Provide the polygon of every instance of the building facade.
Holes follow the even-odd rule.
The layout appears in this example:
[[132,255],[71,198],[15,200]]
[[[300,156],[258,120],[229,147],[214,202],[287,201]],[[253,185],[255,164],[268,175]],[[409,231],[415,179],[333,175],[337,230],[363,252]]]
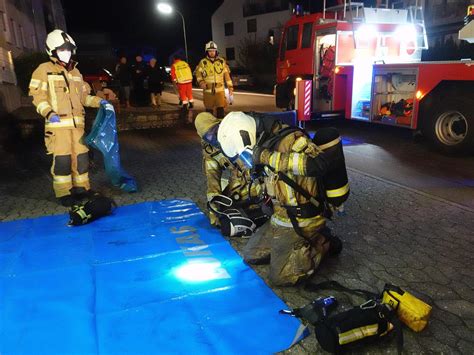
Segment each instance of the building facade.
[[17,85],[13,59],[25,53],[29,53],[44,50],[44,45],[47,33],[57,28],[66,30],[66,26],[63,8],[60,0],[0,0],[0,66],[2,70],[0,70],[0,112],[10,112],[21,106],[21,93]]
[[271,41],[278,46],[281,29],[283,25],[291,16],[290,5],[288,0],[224,0],[222,4],[214,13],[211,20],[213,41],[217,43],[221,55],[226,58],[230,66],[234,67],[238,66],[240,48],[245,40],[262,41],[266,40]]

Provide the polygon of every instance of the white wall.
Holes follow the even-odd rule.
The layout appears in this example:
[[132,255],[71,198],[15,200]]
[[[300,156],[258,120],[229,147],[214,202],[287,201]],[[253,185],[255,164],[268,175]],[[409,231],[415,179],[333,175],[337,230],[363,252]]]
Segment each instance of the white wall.
[[[283,25],[292,16],[289,10],[282,11],[247,17],[243,17],[243,0],[224,0],[223,4],[215,11],[211,19],[212,29],[212,39],[217,43],[219,50],[221,56],[226,57],[226,48],[234,48],[236,60],[229,61],[229,65],[235,67],[239,57],[239,47],[242,40],[247,37],[252,39],[263,40],[267,39],[268,33],[270,29],[274,29],[278,40],[279,33],[275,29]],[[256,18],[257,26],[257,33],[247,33],[247,20]],[[234,22],[234,34],[230,36],[225,36],[224,28],[224,24],[230,22]],[[274,45],[279,45],[276,41]]]

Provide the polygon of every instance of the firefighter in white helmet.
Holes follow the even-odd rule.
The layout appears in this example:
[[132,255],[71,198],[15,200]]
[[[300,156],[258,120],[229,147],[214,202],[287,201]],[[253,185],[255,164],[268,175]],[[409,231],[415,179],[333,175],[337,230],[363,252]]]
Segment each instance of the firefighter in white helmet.
[[195,70],[197,81],[199,85],[204,91],[204,99],[203,99],[206,110],[214,114],[214,109],[216,109],[215,117],[222,118],[225,116],[224,107],[226,107],[225,86],[227,86],[230,95],[233,96],[233,86],[230,74],[230,70],[224,58],[219,57],[216,42],[210,41],[205,45],[206,57],[201,60]]
[[[210,113],[202,112],[196,116],[195,125],[198,135],[202,138],[203,168],[207,181],[207,198],[209,210],[209,217],[211,224],[224,230],[232,230],[229,226],[229,222],[234,229],[243,231],[243,235],[248,236],[258,227],[264,224],[269,218],[271,207],[268,200],[263,199],[263,180],[259,179],[252,180],[248,169],[233,162],[222,153],[217,142],[217,133],[219,125],[222,120],[215,117]],[[222,187],[222,178],[225,171],[229,172],[226,186]],[[227,214],[222,212],[231,208],[235,211],[230,220]],[[245,216],[240,215],[236,218],[235,209],[242,211]],[[230,237],[236,234],[229,234]]]
[[[260,228],[249,240],[243,251],[244,259],[250,264],[262,264],[270,262],[269,280],[275,285],[284,286],[293,285],[314,273],[325,254],[334,255],[341,251],[343,243],[325,226],[326,220],[323,210],[309,202],[317,199],[318,193],[317,179],[326,173],[331,163],[331,158],[310,140],[302,130],[284,125],[279,120],[255,114],[247,114],[240,112],[231,112],[221,121],[218,132],[218,141],[224,153],[235,160],[241,160],[250,170],[259,167],[259,171],[265,171],[265,181],[266,191],[273,199],[274,213],[271,218],[270,228]],[[285,181],[285,177],[291,179],[292,186]]]
[[88,157],[88,148],[83,142],[85,117],[84,106],[97,108],[103,105],[108,109],[114,109],[107,101],[99,97],[90,95],[90,86],[85,82],[71,57],[76,52],[76,45],[72,37],[62,30],[56,29],[48,34],[46,41],[46,51],[50,57],[49,61],[41,64],[33,73],[29,86],[29,95],[33,97],[33,103],[36,107],[38,113],[45,118],[45,142],[47,153],[53,156],[53,161],[51,169],[55,194],[61,204],[68,207],[75,203],[75,195],[83,195],[90,190],[88,171],[89,164]]

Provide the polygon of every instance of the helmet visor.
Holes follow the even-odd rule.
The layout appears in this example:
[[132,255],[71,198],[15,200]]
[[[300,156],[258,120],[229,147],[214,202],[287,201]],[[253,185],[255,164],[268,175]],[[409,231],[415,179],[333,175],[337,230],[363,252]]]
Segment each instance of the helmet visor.
[[221,146],[220,145],[217,138],[217,133],[219,128],[219,124],[217,124],[212,127],[203,135],[202,139],[213,146],[218,148]]
[[62,45],[56,48],[56,50],[71,50],[69,51],[74,52],[76,48],[77,47],[72,44],[72,43],[67,42]]

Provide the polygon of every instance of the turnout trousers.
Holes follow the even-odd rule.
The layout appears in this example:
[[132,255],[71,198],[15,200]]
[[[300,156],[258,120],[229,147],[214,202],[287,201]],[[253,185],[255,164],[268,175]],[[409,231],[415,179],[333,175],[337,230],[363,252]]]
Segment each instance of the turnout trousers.
[[53,159],[51,170],[53,181],[53,188],[57,198],[71,194],[71,189],[74,187],[77,193],[89,190],[90,186],[88,172],[89,163],[88,156],[88,147],[82,143],[84,132],[84,127],[70,128],[55,128],[50,125],[45,129],[45,143],[48,155],[52,155]]

